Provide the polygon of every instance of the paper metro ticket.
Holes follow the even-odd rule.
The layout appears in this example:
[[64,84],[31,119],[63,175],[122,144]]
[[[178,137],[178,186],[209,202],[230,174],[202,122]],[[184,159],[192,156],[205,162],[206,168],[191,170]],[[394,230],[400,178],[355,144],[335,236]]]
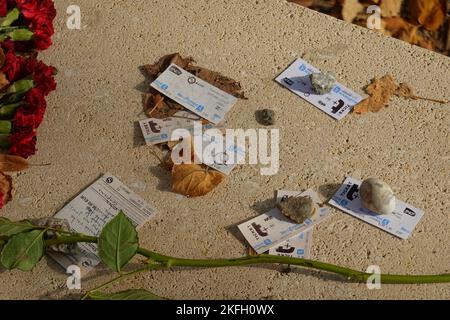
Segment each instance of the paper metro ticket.
[[234,168],[244,160],[246,156],[246,148],[237,144],[234,140],[234,138],[224,136],[220,139],[216,139],[221,135],[214,136],[205,131],[199,139],[202,141],[200,149],[195,143],[195,157],[203,159],[203,163],[210,167],[227,175],[230,175]]
[[227,112],[232,108],[237,101],[237,98],[215,87],[203,80],[184,70],[175,64],[171,64],[151,85],[154,88],[191,111],[214,124],[217,124],[223,121]]
[[294,93],[312,104],[321,110],[337,120],[343,119],[352,109],[356,105],[364,99],[360,95],[339,83],[336,84],[330,93],[323,95],[319,95],[314,92],[309,77],[310,73],[317,73],[321,71],[302,59],[297,59],[294,63],[287,68],[284,72],[275,79],[279,83]]
[[[92,236],[98,236],[105,225],[117,215],[120,210],[130,219],[135,226],[142,226],[154,213],[154,208],[149,205],[139,196],[119,181],[119,179],[108,173],[103,176],[83,191],[55,215],[55,218],[67,220],[72,230],[76,232]],[[93,244],[79,244],[80,254],[68,255],[56,253],[50,253],[53,259],[66,269],[72,265],[78,265],[81,269],[82,274],[86,274],[101,262],[100,258],[97,255],[97,247]]]
[[359,188],[362,182],[356,179],[348,177],[335,195],[329,202],[329,204],[349,214],[370,224],[396,236],[402,239],[408,239],[425,213],[423,211],[401,201],[397,200],[396,208],[392,214],[386,215],[378,215],[363,207],[359,195]]
[[[308,219],[302,224],[297,224],[283,215],[279,209],[274,209],[257,217],[238,226],[239,229],[253,249],[259,254],[263,253],[277,246],[314,226],[330,216],[330,210],[327,208],[321,208],[312,218]],[[307,196],[311,196],[313,200],[318,198],[317,194],[312,190],[308,190],[303,193],[296,195]]]
[[310,252],[312,243],[313,227],[293,237],[286,241],[279,244],[279,245],[274,247],[269,250],[270,255],[290,257],[297,258],[308,259],[310,256]]
[[162,143],[172,141],[172,132],[177,129],[184,128],[188,128],[193,127],[193,120],[182,118],[169,117],[169,118],[162,119],[150,118],[142,120],[139,122],[145,140],[147,145],[154,145]]

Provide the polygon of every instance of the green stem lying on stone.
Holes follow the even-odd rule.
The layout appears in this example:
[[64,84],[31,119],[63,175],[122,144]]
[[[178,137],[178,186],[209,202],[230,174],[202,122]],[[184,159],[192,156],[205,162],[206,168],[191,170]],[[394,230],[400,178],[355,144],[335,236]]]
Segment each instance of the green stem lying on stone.
[[[160,268],[183,267],[212,268],[232,267],[253,265],[266,264],[281,264],[292,265],[334,273],[342,276],[351,281],[366,282],[373,274],[359,271],[327,263],[297,258],[283,257],[267,255],[263,255],[251,256],[233,259],[184,259],[162,255],[140,247],[136,253],[149,259],[153,264],[148,267],[148,270],[153,270],[156,262]],[[403,275],[381,274],[381,283],[388,284],[414,284],[437,283],[450,283],[450,274],[432,275]],[[46,242],[46,246],[77,243],[84,242],[97,243],[98,238],[79,234],[72,235],[74,236],[66,235]],[[122,275],[113,281],[123,279]],[[144,267],[140,272],[145,271]]]

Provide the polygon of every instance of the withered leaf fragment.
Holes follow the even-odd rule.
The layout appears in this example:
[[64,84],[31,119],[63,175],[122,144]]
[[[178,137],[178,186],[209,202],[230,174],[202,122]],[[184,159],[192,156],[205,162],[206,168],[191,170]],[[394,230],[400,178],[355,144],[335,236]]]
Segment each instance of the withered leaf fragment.
[[411,17],[426,29],[429,31],[437,31],[444,22],[446,17],[446,0],[408,0],[408,6]]
[[6,75],[2,72],[0,72],[0,92],[4,90],[4,89],[6,90],[5,88],[9,86],[10,83],[6,77]]
[[363,114],[369,112],[379,112],[383,108],[388,105],[389,101],[392,96],[396,91],[398,87],[394,79],[391,75],[386,75],[381,78],[374,78],[369,86],[365,89],[366,93],[371,96],[361,102],[354,108],[354,112],[359,114]]
[[225,177],[225,175],[215,170],[209,168],[203,165],[191,164],[183,164],[179,165],[175,165],[172,170],[172,191],[190,197],[198,197],[206,195],[222,182]]
[[5,62],[5,55],[3,50],[0,46],[0,68],[3,67],[3,66]]
[[16,172],[24,170],[28,168],[29,166],[27,160],[19,156],[0,154],[0,171],[7,172]]
[[12,181],[11,177],[7,175],[2,172],[0,172],[0,209],[12,199]]
[[370,112],[378,112],[385,107],[387,107],[392,96],[397,96],[416,100],[418,99],[430,101],[442,104],[446,104],[450,102],[434,99],[420,97],[414,94],[414,92],[410,85],[406,83],[397,84],[391,75],[386,75],[380,78],[374,78],[369,86],[365,90],[369,97],[365,99],[355,106],[353,112],[359,114],[364,114]]

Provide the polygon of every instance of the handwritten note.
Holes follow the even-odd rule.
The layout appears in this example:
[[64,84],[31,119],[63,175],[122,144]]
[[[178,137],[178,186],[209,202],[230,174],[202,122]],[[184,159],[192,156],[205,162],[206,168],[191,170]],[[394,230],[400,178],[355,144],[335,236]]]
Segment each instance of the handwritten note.
[[[123,211],[136,227],[143,225],[154,213],[154,209],[149,205],[140,197],[122,183],[114,176],[110,174],[105,174],[71,201],[55,215],[55,218],[64,219],[68,221],[70,226],[73,231],[92,236],[98,236],[105,225],[117,215],[119,211]],[[70,255],[64,255],[56,253],[49,253],[61,266],[67,269],[70,265],[77,265],[82,269],[82,273],[87,273],[94,267],[100,263],[100,259],[97,255],[97,249],[95,244],[79,244],[80,250],[80,254]]]

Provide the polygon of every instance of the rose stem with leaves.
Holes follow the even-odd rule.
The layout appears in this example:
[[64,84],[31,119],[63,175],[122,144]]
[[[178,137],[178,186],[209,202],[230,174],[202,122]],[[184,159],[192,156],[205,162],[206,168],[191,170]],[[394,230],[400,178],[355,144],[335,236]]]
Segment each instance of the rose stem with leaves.
[[[159,297],[145,290],[130,290],[117,293],[107,294],[100,291],[123,279],[133,276],[139,273],[175,267],[184,268],[211,268],[232,267],[265,264],[279,264],[294,265],[334,273],[345,277],[348,281],[365,282],[373,276],[373,274],[363,272],[331,264],[317,261],[295,258],[264,255],[251,256],[233,259],[185,259],[167,256],[139,247],[137,232],[131,222],[122,211],[104,227],[99,237],[91,236],[43,227],[36,226],[27,221],[15,223],[0,217],[0,246],[4,245],[0,261],[4,266],[14,266],[9,269],[17,268],[27,272],[38,263],[43,255],[35,254],[53,246],[78,243],[96,243],[98,247],[98,254],[104,263],[120,275],[115,278],[86,293],[82,298],[101,299],[159,299]],[[414,284],[437,283],[450,283],[450,274],[432,275],[404,275],[382,274],[380,278],[382,284]],[[136,254],[148,258],[142,267],[125,274],[122,270]],[[56,234],[56,238],[44,240],[44,235],[50,231]],[[33,237],[28,236],[33,233]]]

